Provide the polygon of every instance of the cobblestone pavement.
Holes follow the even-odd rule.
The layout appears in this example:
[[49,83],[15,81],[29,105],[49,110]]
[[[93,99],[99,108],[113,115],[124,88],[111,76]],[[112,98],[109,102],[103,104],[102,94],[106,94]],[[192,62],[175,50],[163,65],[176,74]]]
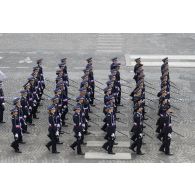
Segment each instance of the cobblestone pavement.
[[[110,57],[118,56],[122,64],[125,64],[124,54],[185,54],[193,55],[195,52],[195,34],[124,34],[110,35],[109,39],[114,38],[114,45],[101,37],[104,35],[96,34],[1,34],[0,39],[0,71],[4,72],[8,77],[4,83],[4,90],[7,101],[11,102],[13,97],[17,96],[21,87],[31,72],[36,59],[40,57],[44,59],[44,74],[47,79],[54,81],[55,77],[55,71],[60,58],[66,56],[68,59],[68,69],[70,79],[79,82],[82,74],[82,69],[85,64],[85,59],[90,56],[94,58],[94,72],[96,80],[106,83],[108,77],[110,61]],[[55,163],[60,162],[130,162],[158,162],[195,162],[195,100],[194,96],[195,92],[195,68],[170,68],[170,73],[171,79],[180,89],[180,95],[174,94],[174,97],[181,98],[183,102],[177,101],[172,101],[172,104],[181,110],[175,112],[177,118],[173,118],[178,122],[173,122],[173,129],[186,137],[182,138],[173,133],[173,138],[171,150],[175,155],[168,157],[158,152],[161,143],[155,137],[155,132],[150,128],[146,128],[146,132],[154,138],[144,137],[146,143],[143,147],[144,156],[136,156],[132,153],[132,160],[87,160],[83,157],[75,155],[73,151],[68,146],[73,142],[72,125],[63,130],[71,134],[63,134],[60,139],[65,143],[62,145],[57,145],[60,155],[52,155],[46,149],[45,144],[48,140],[47,135],[47,128],[48,126],[46,109],[50,102],[47,98],[41,103],[44,105],[39,108],[39,119],[35,121],[36,127],[28,127],[31,134],[24,136],[25,145],[21,145],[22,154],[15,154],[9,146],[13,138],[11,131],[11,124],[9,112],[10,105],[6,103],[5,124],[0,124],[0,162],[51,162]],[[120,116],[121,120],[129,124],[127,125],[117,123],[117,129],[125,131],[127,135],[132,124],[131,103],[128,99],[128,95],[123,93],[123,101],[124,107],[120,107],[120,111],[125,114]],[[156,90],[145,89],[156,94],[159,89],[160,68],[156,67],[145,67],[146,80],[152,83]],[[147,109],[148,115],[155,120],[150,119],[147,121],[155,130],[155,124],[157,117],[157,99],[148,94],[147,98],[152,98],[155,102],[146,102],[155,110]],[[121,66],[121,77],[129,82],[131,86],[134,86],[132,67]],[[93,108],[93,112],[97,114],[103,118],[102,109],[103,105],[96,101],[98,109]],[[46,94],[51,95],[54,87],[54,82],[46,82],[47,87]],[[101,151],[103,152],[101,148],[91,147],[83,147],[84,152],[94,152]],[[103,133],[102,136],[89,135],[86,140],[103,140]],[[114,152],[129,152],[128,148],[114,148]],[[93,132],[100,132],[100,127],[93,124],[90,130]],[[129,141],[128,138],[118,134],[117,141]],[[69,90],[76,98],[78,91],[71,86]],[[101,119],[91,115],[92,120],[101,125]],[[68,123],[72,123],[72,111],[70,106],[70,113],[68,116]],[[122,89],[126,93],[131,91],[133,87],[129,88],[123,86]],[[103,101],[103,95],[97,93],[96,98]],[[104,88],[99,83],[98,86]]]

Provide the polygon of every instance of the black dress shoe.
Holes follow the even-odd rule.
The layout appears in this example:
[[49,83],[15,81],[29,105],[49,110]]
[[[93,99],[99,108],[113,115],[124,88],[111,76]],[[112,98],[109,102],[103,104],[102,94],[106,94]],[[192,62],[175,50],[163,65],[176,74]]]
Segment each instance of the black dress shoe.
[[117,105],[122,107],[124,105],[122,104]]
[[15,150],[15,153],[23,153],[19,150]]
[[90,135],[91,133],[87,131],[86,134],[86,135]]
[[39,119],[39,117],[34,117],[34,119]]
[[85,142],[82,143],[83,145],[87,145],[87,143]]
[[0,123],[7,123],[5,121],[1,121]]
[[61,152],[56,151],[51,153],[55,154],[59,154]]
[[88,127],[91,127],[91,125],[88,125]]
[[108,152],[108,154],[116,155],[115,154],[114,152]]
[[140,152],[138,153],[136,154],[138,155],[144,155],[144,153]]
[[57,144],[63,144],[63,142],[57,142]]
[[63,123],[62,127],[68,127],[68,125],[64,124]]
[[30,123],[27,125],[34,126],[36,125],[32,123]]
[[45,145],[49,151],[50,151],[50,147],[47,145]]
[[92,108],[93,107],[97,106],[95,104],[91,104]]
[[170,155],[170,156],[174,154],[170,153],[165,153],[165,155]]
[[22,141],[23,142],[18,142],[21,144],[26,144],[26,142]]
[[159,151],[164,152],[164,150],[160,148]]
[[68,120],[68,118],[65,118],[65,120]]
[[133,149],[135,148],[130,147],[128,148],[134,152],[137,152]]
[[114,142],[113,145],[118,145],[118,143],[116,142]]
[[26,131],[22,133],[29,134],[31,133],[27,131]]
[[148,118],[144,118],[143,120],[148,120]]
[[71,144],[70,147],[71,148],[73,149],[71,150],[75,150],[75,149]]
[[116,113],[120,113],[120,111],[116,111]]
[[81,152],[76,154],[80,155],[85,155],[85,153]]

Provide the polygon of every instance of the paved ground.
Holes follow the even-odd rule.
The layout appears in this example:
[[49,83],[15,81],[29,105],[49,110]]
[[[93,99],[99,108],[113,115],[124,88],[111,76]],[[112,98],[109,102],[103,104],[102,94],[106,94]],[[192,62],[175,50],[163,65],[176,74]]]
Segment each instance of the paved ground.
[[[4,89],[6,98],[9,102],[16,96],[29,75],[37,58],[44,58],[44,71],[45,77],[52,81],[54,81],[57,64],[60,58],[64,56],[68,58],[68,67],[70,79],[80,82],[81,71],[85,64],[85,59],[90,56],[94,58],[94,66],[95,78],[105,84],[109,72],[110,58],[117,55],[124,66],[125,64],[124,54],[146,54],[175,55],[179,54],[184,55],[191,55],[195,54],[195,34],[110,34],[106,35],[102,34],[0,34],[0,70],[5,73],[8,77],[4,84]],[[160,144],[155,137],[154,130],[147,128],[146,132],[152,136],[153,140],[147,137],[144,138],[146,143],[143,147],[143,150],[146,154],[140,157],[132,155],[132,160],[87,160],[83,157],[77,156],[70,150],[68,146],[73,140],[72,134],[64,134],[61,138],[65,145],[58,146],[58,150],[62,153],[58,155],[51,155],[44,146],[47,141],[47,112],[46,110],[49,100],[43,101],[43,105],[40,109],[39,120],[35,121],[36,127],[29,127],[30,135],[25,135],[24,140],[28,143],[20,148],[24,151],[21,155],[15,154],[9,146],[12,139],[10,117],[8,112],[11,107],[7,104],[6,106],[5,119],[7,123],[0,125],[0,161],[3,162],[195,162],[195,131],[194,127],[195,115],[195,100],[194,96],[195,92],[195,68],[170,68],[171,79],[180,89],[181,96],[175,95],[175,97],[182,99],[182,102],[173,102],[174,106],[178,107],[180,110],[175,113],[178,122],[173,123],[174,130],[185,136],[183,139],[177,135],[173,134],[172,151],[175,156],[168,157],[159,153],[158,150]],[[131,116],[130,109],[131,103],[128,99],[128,95],[123,94],[123,102],[126,106],[119,109],[127,116],[121,116],[122,120],[129,123],[129,125],[117,124],[118,129],[128,134],[131,124]],[[147,90],[156,94],[159,88],[160,69],[157,67],[145,67],[146,81],[152,82],[157,91],[148,89]],[[135,85],[132,79],[132,67],[128,67],[122,66],[121,73],[122,78],[128,80],[131,86]],[[100,109],[93,109],[94,113],[99,114],[100,118],[91,115],[91,117],[96,123],[101,124],[102,112],[102,104],[97,102]],[[155,102],[147,102],[155,110],[148,109],[148,115],[156,120],[157,100],[154,99]],[[83,147],[84,152],[94,152],[103,151],[98,147]],[[91,135],[86,138],[90,141],[95,140],[102,140],[102,136],[99,135],[95,136]],[[119,152],[129,152],[128,148],[115,148],[114,151]],[[91,131],[95,133],[101,131],[98,126],[92,125]],[[118,134],[117,140],[127,142],[128,138]],[[47,81],[47,87],[50,91],[54,88],[54,84]],[[70,87],[70,92],[77,96],[78,92],[74,88]],[[154,129],[156,121],[150,119],[148,122]],[[123,87],[123,91],[130,92],[132,88]],[[70,125],[65,131],[72,132],[72,126]],[[97,94],[98,99],[103,100],[103,95]],[[72,115],[68,115],[69,123],[71,123]],[[46,90],[48,95],[53,93]],[[148,98],[156,98],[149,95],[148,93]]]

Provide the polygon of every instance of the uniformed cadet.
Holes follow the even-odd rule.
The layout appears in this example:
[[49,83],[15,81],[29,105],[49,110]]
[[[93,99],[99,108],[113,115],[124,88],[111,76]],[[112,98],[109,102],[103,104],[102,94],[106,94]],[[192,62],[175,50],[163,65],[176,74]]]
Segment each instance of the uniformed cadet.
[[14,108],[10,110],[11,114],[12,126],[12,132],[14,136],[14,140],[11,144],[11,146],[15,151],[17,153],[21,153],[21,151],[19,149],[19,145],[20,141],[19,138],[22,130],[21,130],[18,114],[18,110],[15,108]]
[[113,147],[115,139],[116,125],[116,120],[113,112],[113,108],[112,106],[108,106],[108,112],[104,121],[105,121],[107,125],[106,129],[107,135],[106,133],[105,139],[107,139],[107,140],[102,147],[104,149],[109,153],[107,154],[116,154],[113,151]]
[[74,115],[73,116],[74,127],[73,130],[75,135],[74,136],[76,139],[76,141],[71,145],[70,146],[74,151],[76,146],[77,148],[77,154],[80,155],[84,155],[83,151],[82,153],[81,145],[83,141],[82,139],[83,135],[83,128],[81,109],[79,105],[75,106],[73,110],[75,111]]
[[[142,155],[145,153],[142,153],[141,149],[142,145],[143,133],[143,117],[141,113],[142,113],[142,107],[137,106],[135,109],[134,118],[133,117],[134,123],[134,124],[131,131],[134,133],[131,139],[133,142],[130,147],[130,148],[132,151],[137,153],[138,155]],[[135,151],[135,147],[136,147],[136,151]]]
[[13,104],[18,111],[18,115],[20,124],[21,125],[22,133],[26,133],[29,134],[28,130],[27,132],[27,128],[26,119],[25,121],[23,110],[21,105],[20,98],[18,97],[13,100]]
[[24,87],[24,91],[25,89],[27,93],[26,98],[27,103],[28,107],[28,114],[26,120],[27,124],[32,126],[36,125],[33,123],[32,111],[33,105],[33,95],[30,90],[30,83],[28,82],[22,86]]
[[0,79],[0,123],[5,123],[3,119],[3,118],[5,107],[4,93],[2,87],[2,82]]
[[171,121],[170,108],[167,108],[164,121],[164,125],[163,129],[161,133],[163,138],[162,144],[159,150],[160,151],[164,152],[167,155],[173,155],[170,152],[170,147],[172,136],[172,126]]
[[59,132],[57,128],[57,124],[56,123],[54,113],[55,115],[55,106],[52,105],[48,107],[49,118],[48,116],[49,126],[48,130],[49,132],[48,137],[49,137],[51,141],[49,141],[46,145],[46,146],[50,152],[50,148],[52,145],[52,153],[53,153],[57,154],[61,152],[58,152],[56,146],[59,135]]
[[110,70],[116,69],[118,61],[118,59],[119,58],[115,57],[111,59],[112,63],[110,66]]

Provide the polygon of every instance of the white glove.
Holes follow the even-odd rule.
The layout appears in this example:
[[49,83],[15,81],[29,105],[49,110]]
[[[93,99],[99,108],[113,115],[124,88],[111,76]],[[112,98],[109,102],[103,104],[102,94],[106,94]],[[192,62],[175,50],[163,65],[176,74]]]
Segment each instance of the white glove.
[[57,124],[57,127],[60,127],[60,124]]
[[25,116],[24,114],[24,118],[27,118],[26,114]]
[[83,125],[81,126],[85,128],[85,124],[81,124]]
[[59,136],[59,131],[56,131],[56,136]]
[[78,135],[80,138],[82,136],[81,132],[79,132]]
[[18,134],[15,134],[15,137],[18,138]]
[[112,132],[111,137],[115,137],[115,134],[113,133]]
[[169,132],[168,136],[171,140],[172,137],[171,132],[170,134]]

